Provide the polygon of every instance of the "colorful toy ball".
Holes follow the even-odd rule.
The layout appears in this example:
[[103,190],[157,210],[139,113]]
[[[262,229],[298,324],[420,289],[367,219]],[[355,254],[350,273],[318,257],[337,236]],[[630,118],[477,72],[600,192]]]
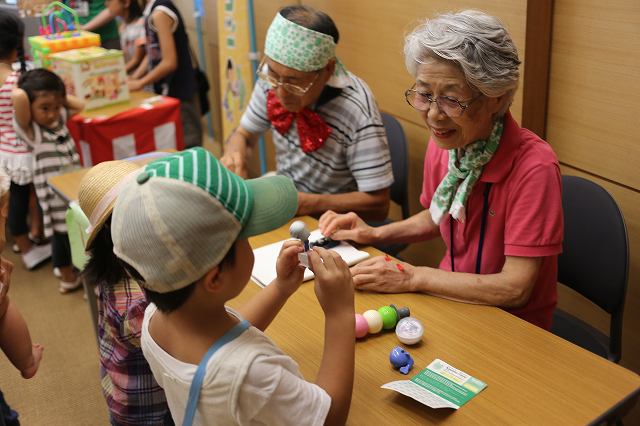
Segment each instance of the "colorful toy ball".
[[360,338],[364,337],[368,334],[369,330],[369,325],[367,321],[363,315],[359,314],[355,314],[355,336],[356,338]]
[[424,332],[424,328],[421,322],[416,318],[412,317],[408,317],[400,320],[396,327],[396,334],[399,340],[403,343],[408,345],[412,345],[418,343],[422,339]]
[[394,368],[399,370],[401,373],[406,375],[414,365],[414,362],[412,358],[409,353],[399,346],[395,346],[392,350],[389,357],[390,362]]
[[380,308],[379,307],[378,311],[381,316],[383,324],[383,329],[387,330],[395,327],[398,320],[397,310],[389,306],[384,306]]
[[362,314],[368,324],[369,333],[374,334],[379,332],[382,330],[383,324],[382,318],[379,312],[375,310],[368,310]]

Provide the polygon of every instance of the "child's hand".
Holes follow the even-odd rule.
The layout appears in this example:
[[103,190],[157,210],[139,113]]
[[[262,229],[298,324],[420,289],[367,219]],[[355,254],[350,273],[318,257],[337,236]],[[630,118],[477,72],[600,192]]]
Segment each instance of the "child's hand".
[[332,250],[328,250],[318,247],[314,247],[314,249],[309,251],[309,261],[315,276],[315,293],[326,316],[330,315],[354,312],[354,287],[349,267],[339,254]]
[[0,304],[1,304],[9,290],[10,286],[12,270],[13,270],[13,263],[3,257],[0,257]]
[[131,79],[126,82],[130,91],[139,91],[143,89],[144,85],[139,79]]
[[304,266],[300,265],[298,258],[298,253],[304,252],[304,246],[300,240],[288,240],[284,242],[277,259],[276,266],[277,277],[273,284],[275,284],[289,295],[293,294],[298,288],[302,282],[304,274]]
[[32,344],[32,356],[31,361],[28,366],[28,367],[21,371],[22,378],[28,379],[32,378],[36,373],[39,367],[40,363],[42,359],[44,348],[41,344]]

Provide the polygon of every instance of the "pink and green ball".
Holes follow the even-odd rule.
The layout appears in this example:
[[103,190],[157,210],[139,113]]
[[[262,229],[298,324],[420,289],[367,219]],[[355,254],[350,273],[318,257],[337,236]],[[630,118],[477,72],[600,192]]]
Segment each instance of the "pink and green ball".
[[389,306],[384,306],[380,308],[379,307],[378,312],[382,319],[383,325],[383,329],[387,330],[395,327],[398,320],[396,310]]

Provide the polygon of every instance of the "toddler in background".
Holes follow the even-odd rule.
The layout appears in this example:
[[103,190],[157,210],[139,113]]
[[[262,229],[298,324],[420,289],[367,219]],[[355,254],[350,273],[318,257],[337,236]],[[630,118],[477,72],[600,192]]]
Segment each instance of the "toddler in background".
[[119,28],[120,39],[120,43],[124,56],[126,73],[130,74],[141,64],[146,54],[145,48],[146,38],[144,24],[144,19],[142,15],[142,8],[138,0],[106,0],[105,4],[108,10],[115,16],[122,18]]
[[22,74],[18,82],[18,88],[13,91],[12,98],[15,110],[14,125],[18,138],[27,143],[33,151],[34,161],[34,183],[39,203],[42,209],[45,237],[52,237],[52,246],[53,266],[59,268],[61,275],[59,290],[64,293],[77,289],[82,284],[72,266],[70,249],[65,218],[67,203],[55,193],[47,183],[47,179],[73,168],[79,167],[79,157],[66,125],[67,118],[79,112],[84,106],[83,102],[72,96],[67,95],[63,81],[53,72],[43,69],[35,69]]
[[148,85],[153,85],[154,92],[161,95],[171,96],[180,100],[181,121],[183,125],[184,143],[186,148],[202,145],[201,110],[197,90],[196,76],[188,38],[183,20],[179,11],[171,0],[149,0],[144,11],[147,55],[145,59],[146,67],[140,67],[132,75],[128,83],[129,89],[133,91],[141,90]]
[[[14,112],[11,96],[19,77],[26,69],[23,50],[23,41],[24,25],[17,15],[6,10],[0,8],[0,165],[11,178],[8,223],[9,230],[15,241],[14,251],[21,253],[23,262],[27,269],[31,269],[51,257],[51,244],[35,246],[29,235],[31,229],[31,238],[41,237],[41,218],[33,187],[33,156],[28,145],[16,137],[13,122]],[[13,70],[13,64],[19,60],[21,64],[21,71]],[[31,225],[27,222],[30,215]]]
[[348,267],[338,254],[319,248],[308,255],[315,274],[315,292],[325,315],[325,345],[315,385],[304,380],[295,361],[286,355],[262,332],[301,284],[304,272],[297,255],[305,249],[299,240],[286,240],[276,261],[277,278],[236,311],[225,306],[226,302],[238,295],[249,281],[254,260],[247,238],[279,227],[291,219],[297,210],[297,192],[291,180],[283,175],[245,181],[222,166],[214,156],[202,148],[193,148],[154,161],[120,190],[114,208],[111,228],[115,254],[126,264],[131,276],[138,279],[149,300],[142,327],[142,349],[156,379],[165,392],[174,421],[178,424],[309,425],[344,424],[349,410],[353,382],[355,329],[352,280]]
[[[0,347],[10,361],[20,372],[23,378],[28,379],[36,374],[42,357],[44,348],[38,344],[32,344],[30,333],[24,320],[17,308],[10,301],[8,293],[13,265],[3,257],[0,257]],[[0,168],[0,253],[4,250],[6,240],[5,235],[5,229],[9,199],[10,177]],[[1,391],[0,393],[0,421],[4,420],[1,424],[8,424],[17,423],[17,413],[10,408],[6,402]]]
[[119,260],[113,253],[113,245],[111,237],[111,215],[116,198],[124,182],[133,177],[140,167],[129,161],[107,161],[99,164],[90,169],[81,180],[78,200],[80,206],[90,221],[89,233],[86,248],[90,255],[81,277],[88,283],[95,284],[100,289],[98,303],[99,313],[98,318],[101,386],[110,412],[111,423],[119,425],[164,425],[173,424],[164,393],[155,380],[148,364],[143,355],[140,343],[141,328],[145,309],[148,303],[142,290],[136,282],[130,279]]

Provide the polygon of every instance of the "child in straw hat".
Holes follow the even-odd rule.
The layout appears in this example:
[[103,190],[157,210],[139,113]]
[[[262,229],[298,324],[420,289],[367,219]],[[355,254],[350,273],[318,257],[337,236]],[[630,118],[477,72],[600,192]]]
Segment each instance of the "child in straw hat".
[[156,378],[165,391],[174,421],[183,425],[238,424],[316,425],[345,423],[349,408],[353,381],[355,328],[352,279],[348,267],[338,254],[319,248],[308,255],[315,274],[315,292],[325,315],[325,348],[315,384],[304,380],[295,361],[286,355],[262,332],[301,284],[304,272],[297,255],[305,249],[299,240],[285,241],[276,262],[277,278],[236,311],[224,305],[239,294],[249,280],[254,260],[247,238],[282,226],[292,218],[297,208],[297,192],[289,177],[273,176],[245,181],[222,166],[216,158],[202,148],[194,148],[151,162],[135,179],[128,182],[118,196],[113,212],[112,231],[115,254],[129,265],[131,275],[136,276],[151,302],[145,313],[141,340],[144,354]]
[[[28,379],[36,375],[44,350],[42,345],[32,343],[29,331],[22,316],[16,307],[10,300],[8,294],[13,264],[4,258],[0,256],[0,347],[10,361],[21,373],[22,377]],[[0,168],[0,253],[4,250],[6,240],[5,233],[9,195],[10,177]],[[12,421],[17,420],[17,414],[7,405],[0,391],[0,423],[5,424],[2,420]]]
[[140,345],[140,335],[144,312],[148,304],[142,291],[136,282],[130,279],[119,260],[114,254],[110,228],[112,209],[117,195],[125,182],[139,172],[139,166],[129,161],[109,161],[98,164],[88,171],[81,181],[79,192],[79,205],[89,219],[87,250],[90,256],[82,277],[86,282],[99,285],[99,334],[101,386],[108,405],[112,424],[145,424],[152,425],[173,424],[163,390],[158,386],[144,357]]

